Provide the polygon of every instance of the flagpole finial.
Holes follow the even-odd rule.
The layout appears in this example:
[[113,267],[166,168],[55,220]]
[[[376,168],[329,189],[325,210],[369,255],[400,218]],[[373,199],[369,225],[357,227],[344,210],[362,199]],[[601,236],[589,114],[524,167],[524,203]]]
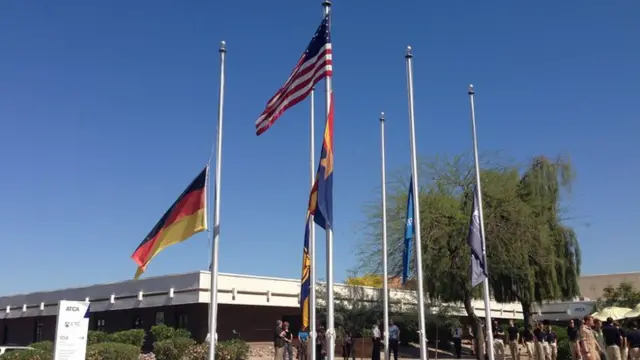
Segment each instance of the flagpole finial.
[[221,41],[220,44],[219,52],[224,53],[226,52],[226,41]]
[[408,58],[412,58],[412,48],[411,46],[407,46],[406,51],[405,57]]
[[475,92],[473,84],[469,84],[468,87],[468,95],[474,95],[475,93]]
[[332,5],[332,1],[330,0],[323,0],[322,5],[322,6],[326,8],[330,8]]
[[386,113],[382,112],[380,114],[379,120],[382,122],[386,121],[385,120],[385,114]]

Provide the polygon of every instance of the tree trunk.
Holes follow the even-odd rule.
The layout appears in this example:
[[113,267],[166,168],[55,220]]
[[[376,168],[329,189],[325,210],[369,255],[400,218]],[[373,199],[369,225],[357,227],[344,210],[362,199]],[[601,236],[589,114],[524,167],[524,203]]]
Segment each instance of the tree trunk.
[[523,314],[523,318],[525,326],[528,325],[532,326],[531,309],[531,304],[528,302],[521,302],[522,310]]
[[484,343],[484,337],[483,330],[478,317],[476,316],[472,306],[472,298],[470,292],[465,292],[463,299],[463,304],[469,320],[472,324],[475,339],[474,342],[475,351],[475,355],[478,360],[484,360],[484,347],[482,346]]

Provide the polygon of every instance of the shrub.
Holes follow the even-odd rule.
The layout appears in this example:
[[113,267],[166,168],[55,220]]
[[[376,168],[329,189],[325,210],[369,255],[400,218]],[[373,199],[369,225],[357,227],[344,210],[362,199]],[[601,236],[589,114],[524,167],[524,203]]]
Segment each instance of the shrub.
[[181,360],[187,351],[196,344],[193,340],[186,338],[181,338],[176,338],[159,341],[154,343],[154,347],[153,352],[157,360]]
[[52,352],[47,352],[43,350],[39,349],[35,349],[33,350],[29,350],[8,352],[0,356],[0,360],[52,360]]
[[557,360],[572,360],[570,342],[566,339],[562,339],[564,340],[558,341],[557,350]]
[[142,329],[132,329],[113,333],[108,335],[108,342],[132,345],[138,347],[138,349],[143,345],[145,337],[145,331]]
[[89,332],[88,330],[87,344],[88,346],[109,341],[109,334],[105,332],[101,331],[94,331],[90,330]]
[[53,353],[54,345],[55,344],[51,341],[43,341],[39,342],[33,343],[29,346],[37,350],[41,350],[48,353]]
[[189,331],[185,329],[176,329],[163,324],[161,325],[152,326],[150,331],[153,336],[155,342],[158,342],[171,339],[178,338],[191,338],[191,335]]
[[[216,359],[221,360],[248,360],[250,347],[245,341],[239,340],[218,342],[216,348]],[[209,348],[207,343],[191,346],[187,351],[184,358],[190,360],[204,360],[208,359],[208,354]]]
[[112,343],[106,342],[92,345],[87,348],[86,360],[138,360],[139,356],[139,347],[132,345],[120,343]]

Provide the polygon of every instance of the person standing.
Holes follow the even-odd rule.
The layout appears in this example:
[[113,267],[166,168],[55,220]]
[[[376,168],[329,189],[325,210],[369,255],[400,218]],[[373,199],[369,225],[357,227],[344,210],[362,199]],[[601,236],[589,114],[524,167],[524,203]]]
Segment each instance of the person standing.
[[594,319],[593,322],[594,326],[593,326],[592,330],[596,339],[599,355],[600,353],[600,358],[605,360],[607,359],[606,348],[604,340],[604,338],[602,330],[602,324],[600,320],[598,319]]
[[[389,320],[389,344],[390,350],[393,354],[394,358],[394,360],[398,360],[399,341],[400,337],[400,329],[394,324],[393,320]],[[390,357],[391,356],[391,352],[388,356]]]
[[504,338],[505,334],[503,328],[499,325],[498,321],[493,321],[492,328],[493,333],[495,337],[493,346],[496,354],[500,360],[504,360],[505,354],[505,349]]
[[343,347],[343,358],[344,360],[348,360],[352,357],[355,360],[355,353],[353,348],[354,346],[354,339],[352,333],[349,331],[347,331],[344,336]]
[[282,327],[282,321],[277,319],[276,323],[276,327],[274,333],[274,350],[275,348],[274,360],[283,360],[284,356],[284,342],[285,344],[284,337],[285,333]]
[[579,334],[579,344],[581,352],[581,356],[583,360],[600,360],[600,354],[598,350],[598,345],[592,326],[594,326],[594,319],[589,315],[584,317],[582,326],[580,327]]
[[631,329],[626,332],[626,336],[629,353],[629,360],[640,360],[640,331],[638,328],[638,322],[634,320],[631,324]]
[[543,327],[542,323],[538,322],[534,330],[533,330],[535,346],[535,360],[544,360],[545,356],[544,345],[546,341],[546,336]]
[[319,326],[318,331],[318,333],[316,337],[316,342],[315,346],[316,356],[317,360],[323,360],[326,355],[326,335],[325,330],[323,326]]
[[524,346],[526,350],[529,360],[533,360],[535,355],[535,338],[529,324],[526,324],[520,336],[521,342]]
[[508,342],[510,350],[513,360],[520,360],[519,349],[518,351],[519,335],[519,329],[515,325],[513,320],[509,320],[509,326],[507,329]]
[[614,321],[614,325],[618,330],[620,334],[621,338],[621,342],[620,351],[622,360],[627,360],[628,358],[628,347],[625,330],[621,327],[618,321]]
[[549,356],[550,360],[557,360],[558,351],[557,344],[557,335],[553,329],[549,325],[547,332],[547,338],[546,340],[549,351]]
[[576,325],[576,320],[571,319],[568,324],[567,331],[568,339],[570,344],[570,348],[572,360],[581,360],[580,350],[578,344],[578,328]]
[[379,321],[377,321],[372,328],[372,341],[373,345],[372,350],[372,355],[371,359],[374,360],[380,360],[381,344],[381,333],[379,327]]
[[289,327],[289,323],[285,321],[283,324],[284,338],[284,350],[283,359],[286,360],[293,360],[293,335],[290,330]]
[[458,327],[455,327],[453,331],[453,339],[456,356],[459,360],[461,358],[462,346],[462,328]]
[[622,360],[621,353],[622,341],[622,337],[619,329],[615,327],[613,322],[613,318],[609,317],[606,320],[606,322],[602,328],[602,334],[604,345],[608,360]]
[[306,327],[303,325],[300,330],[298,334],[299,346],[298,355],[298,359],[301,360],[307,360],[308,356],[308,348],[309,332],[308,332]]

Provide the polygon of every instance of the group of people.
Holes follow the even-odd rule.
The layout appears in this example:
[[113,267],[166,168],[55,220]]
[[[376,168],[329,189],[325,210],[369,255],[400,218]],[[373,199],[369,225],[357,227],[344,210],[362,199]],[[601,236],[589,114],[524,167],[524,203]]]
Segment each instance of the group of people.
[[[604,323],[590,316],[585,316],[580,325],[577,320],[570,320],[567,330],[572,360],[640,360],[640,332],[637,321],[632,321],[630,329],[626,330],[622,329],[619,323],[610,318]],[[506,348],[508,347],[513,360],[520,360],[519,344],[523,346],[529,358],[537,360],[556,360],[558,355],[558,337],[551,326],[548,320],[536,323],[533,327],[526,325],[523,329],[519,329],[512,320],[505,330],[495,320],[492,329],[494,336],[493,347],[497,359],[505,359]],[[455,350],[457,357],[461,358],[461,344],[462,332],[461,328],[456,328],[453,333]],[[473,339],[473,334],[470,329],[470,334]]]
[[[298,333],[298,347],[297,352],[299,360],[309,360],[310,351],[316,351],[316,359],[321,360],[325,358],[327,354],[327,337],[326,332],[323,326],[319,326],[314,345],[310,344],[310,333],[306,327],[303,325]],[[293,360],[293,348],[294,340],[289,323],[285,321],[277,320],[274,336],[274,347],[275,349],[274,360]],[[371,360],[380,360],[382,345],[383,335],[380,330],[380,322],[379,321],[371,328],[372,350]],[[350,331],[346,331],[341,337],[343,360],[349,360],[350,359],[355,360],[354,341],[354,336]],[[389,350],[394,355],[394,360],[398,360],[398,354],[400,338],[400,329],[390,319],[389,324]]]
[[640,360],[640,332],[637,321],[632,321],[630,329],[626,330],[622,329],[619,323],[611,318],[607,318],[604,324],[599,320],[595,319],[591,316],[585,316],[579,328],[572,319],[568,329],[569,339],[571,346],[572,360]]

